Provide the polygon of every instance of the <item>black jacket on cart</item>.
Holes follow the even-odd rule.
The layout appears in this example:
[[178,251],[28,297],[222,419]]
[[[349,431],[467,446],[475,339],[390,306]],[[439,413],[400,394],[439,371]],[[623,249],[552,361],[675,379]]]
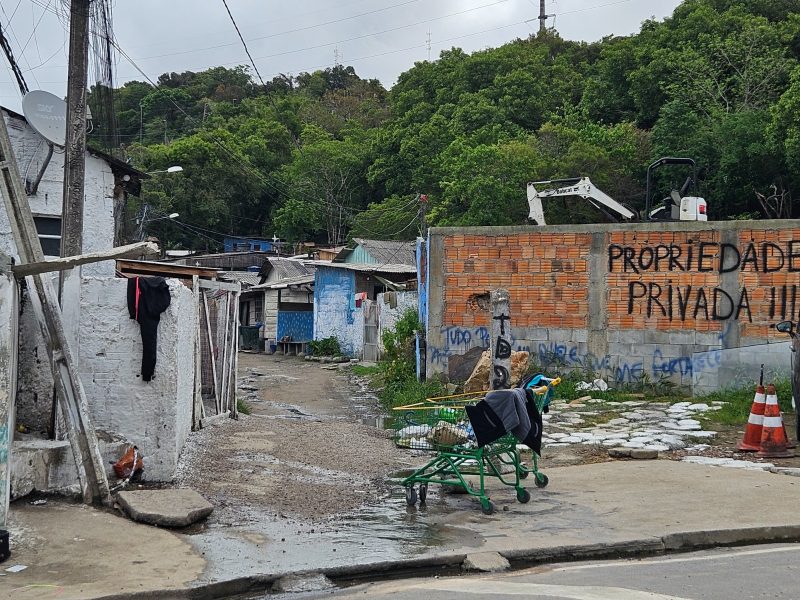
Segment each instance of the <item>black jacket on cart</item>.
[[510,432],[522,443],[534,450],[537,454],[541,454],[542,416],[538,411],[531,391],[518,388],[513,390],[496,390],[488,393],[485,399],[474,405],[465,408],[480,448],[495,441]]
[[168,285],[165,279],[161,277],[135,277],[128,279],[127,292],[127,301],[130,318],[136,320],[140,325],[143,349],[141,369],[142,379],[148,382],[152,380],[156,364],[157,350],[157,331],[161,314],[169,307],[171,299]]

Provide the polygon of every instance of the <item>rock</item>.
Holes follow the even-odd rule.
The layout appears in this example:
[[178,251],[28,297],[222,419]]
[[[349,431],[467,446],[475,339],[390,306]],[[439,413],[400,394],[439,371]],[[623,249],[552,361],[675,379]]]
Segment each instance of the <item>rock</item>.
[[321,591],[335,587],[333,583],[323,574],[314,572],[315,573],[301,573],[286,575],[274,582],[272,588],[272,592],[285,593],[291,593]]
[[625,443],[627,442],[627,440],[618,438],[610,438],[612,439],[607,439],[602,442],[602,445],[605,446],[611,447],[612,446],[620,446]]
[[625,425],[629,424],[629,420],[624,418],[616,418],[608,421],[607,424],[612,426]]
[[350,361],[350,363],[359,363],[360,361],[360,359],[356,358],[351,358]]
[[[581,403],[594,401],[590,395],[586,395],[576,399],[574,402]],[[597,400],[598,402],[602,402],[602,400]]]
[[631,449],[631,458],[636,459],[658,459],[658,451],[652,447],[646,448],[637,448]]
[[[472,348],[462,355],[453,355],[448,358],[448,379],[453,382],[463,382],[468,380],[485,350],[485,348],[479,346]],[[487,382],[488,380],[488,372],[487,374]]]
[[696,403],[698,404],[693,404],[687,407],[688,410],[693,411],[698,411],[702,412],[706,411],[710,409],[709,405],[704,403]]
[[647,449],[654,450],[658,452],[665,452],[670,450],[670,448],[667,444],[653,443],[655,444],[650,444],[645,447]]
[[508,560],[496,552],[481,552],[467,555],[462,565],[463,569],[467,571],[494,572],[507,570],[510,566]]
[[643,442],[632,441],[628,441],[621,445],[625,448],[636,449],[642,449],[647,445]]
[[[466,393],[482,391],[487,389],[489,385],[489,375],[491,367],[491,360],[489,350],[483,352],[464,387],[464,392]],[[510,381],[512,385],[520,381],[528,368],[529,352],[512,352]]]
[[613,458],[627,458],[631,456],[632,449],[628,448],[620,447],[609,448],[608,452],[609,456]]
[[143,522],[164,527],[185,527],[205,518],[213,512],[213,506],[195,491],[190,489],[162,489],[158,490],[143,490],[118,492],[116,499],[125,511],[134,521]]

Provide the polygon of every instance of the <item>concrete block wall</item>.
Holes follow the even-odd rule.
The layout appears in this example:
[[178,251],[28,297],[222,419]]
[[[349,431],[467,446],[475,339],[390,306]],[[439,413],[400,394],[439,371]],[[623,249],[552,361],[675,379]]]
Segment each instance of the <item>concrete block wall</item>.
[[499,287],[510,290],[512,339],[515,349],[530,351],[535,362],[555,368],[584,369],[599,373],[614,382],[632,382],[646,376],[690,387],[701,372],[706,389],[724,384],[711,351],[747,347],[754,360],[770,344],[786,340],[771,327],[775,322],[800,316],[800,229],[794,221],[740,221],[726,222],[487,228],[435,228],[430,231],[429,250],[427,373],[448,377],[448,357],[489,345],[489,314],[478,305],[477,296]]
[[83,283],[81,307],[81,339],[79,361],[79,372],[88,397],[94,427],[122,436],[139,447],[145,459],[145,479],[153,481],[170,481],[174,478],[178,456],[190,432],[194,384],[194,338],[197,326],[197,318],[192,291],[176,280],[169,280],[171,304],[161,317],[158,332],[157,359],[154,379],[150,382],[141,381],[142,346],[139,323],[129,318],[126,301],[127,279],[88,278]]

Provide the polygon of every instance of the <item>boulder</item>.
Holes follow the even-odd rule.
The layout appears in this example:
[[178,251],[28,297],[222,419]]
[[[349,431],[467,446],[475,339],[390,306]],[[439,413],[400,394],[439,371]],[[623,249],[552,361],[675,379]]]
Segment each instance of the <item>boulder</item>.
[[475,347],[460,355],[453,355],[448,358],[448,377],[449,381],[458,383],[466,381],[474,370],[482,355],[487,350],[482,347]]
[[195,491],[188,489],[159,489],[153,490],[124,491],[117,494],[117,501],[132,520],[164,527],[186,527],[210,515],[213,510],[213,506]]
[[[490,353],[487,349],[482,354],[464,387],[464,393],[483,391],[489,388],[489,376],[491,368],[491,362]],[[529,353],[524,351],[512,352],[511,361],[511,382],[514,386],[520,381],[527,371],[529,359]]]

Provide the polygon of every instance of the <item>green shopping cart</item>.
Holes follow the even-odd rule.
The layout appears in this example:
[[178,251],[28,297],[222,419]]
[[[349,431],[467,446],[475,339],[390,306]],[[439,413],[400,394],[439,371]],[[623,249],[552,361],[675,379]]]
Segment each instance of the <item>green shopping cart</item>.
[[[519,442],[513,435],[507,434],[490,444],[478,448],[465,407],[481,400],[486,392],[477,393],[431,398],[423,402],[395,408],[396,416],[394,439],[398,447],[436,452],[435,457],[400,482],[405,487],[407,504],[425,503],[429,484],[434,483],[463,489],[468,494],[479,499],[483,513],[488,515],[494,513],[495,507],[487,494],[486,478],[496,478],[504,485],[515,488],[517,500],[521,503],[530,502],[530,492],[520,482],[533,473],[535,486],[544,489],[550,480],[538,468],[539,456],[532,450],[532,464],[529,468],[523,464],[518,446]],[[544,412],[561,380],[538,375],[525,382],[534,391],[533,400],[540,415]],[[464,477],[478,475],[478,488],[474,488]]]

